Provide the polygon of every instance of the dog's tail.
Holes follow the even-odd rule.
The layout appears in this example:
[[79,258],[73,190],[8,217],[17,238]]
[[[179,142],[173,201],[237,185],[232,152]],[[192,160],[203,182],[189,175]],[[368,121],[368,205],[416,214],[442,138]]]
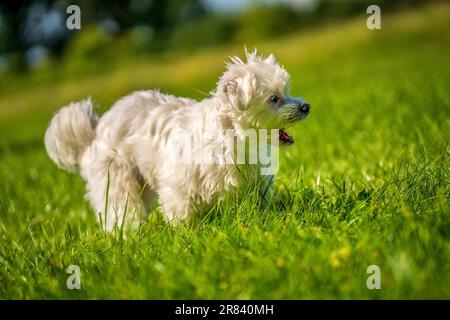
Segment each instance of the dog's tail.
[[92,103],[90,99],[72,103],[60,109],[53,117],[46,131],[44,140],[47,152],[50,158],[61,168],[71,172],[78,172],[80,159],[85,150],[92,142],[95,136],[95,128],[99,117],[94,113]]

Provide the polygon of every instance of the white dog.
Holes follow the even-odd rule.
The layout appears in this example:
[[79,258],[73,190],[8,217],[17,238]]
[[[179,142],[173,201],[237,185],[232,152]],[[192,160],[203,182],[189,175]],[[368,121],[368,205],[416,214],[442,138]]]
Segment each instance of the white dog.
[[[105,230],[112,231],[123,226],[137,225],[148,210],[148,205],[159,201],[167,221],[178,221],[186,219],[196,209],[207,206],[227,193],[239,188],[243,182],[242,173],[237,166],[226,161],[228,155],[235,159],[235,140],[244,140],[246,129],[279,129],[279,144],[290,144],[294,141],[283,129],[304,118],[309,114],[310,106],[301,98],[288,98],[289,75],[275,60],[273,54],[265,59],[254,52],[246,54],[246,63],[237,57],[232,58],[211,97],[201,101],[164,94],[154,90],[138,91],[120,99],[113,107],[100,118],[93,113],[92,101],[88,100],[72,103],[64,107],[55,114],[45,134],[45,145],[50,158],[60,167],[72,172],[79,172],[87,184],[87,195]],[[195,148],[197,158],[211,151],[213,145],[223,148],[223,155],[216,155],[214,163],[195,161],[188,163],[180,160],[187,148]],[[233,130],[235,137],[229,137],[226,130]]]

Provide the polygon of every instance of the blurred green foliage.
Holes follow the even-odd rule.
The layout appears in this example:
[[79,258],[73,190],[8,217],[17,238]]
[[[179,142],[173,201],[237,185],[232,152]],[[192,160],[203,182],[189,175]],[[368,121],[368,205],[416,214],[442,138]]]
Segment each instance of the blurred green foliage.
[[[0,74],[22,72],[30,68],[38,69],[44,65],[54,66],[61,58],[70,64],[68,68],[71,74],[84,67],[78,62],[98,59],[107,64],[122,58],[122,54],[135,55],[146,55],[164,51],[185,52],[199,51],[209,46],[225,45],[231,43],[247,44],[257,41],[313,28],[318,25],[342,20],[354,15],[364,14],[368,5],[377,4],[388,12],[418,5],[423,1],[413,0],[390,1],[384,0],[371,1],[367,0],[341,1],[337,0],[321,0],[311,1],[312,5],[302,9],[291,4],[287,1],[280,2],[248,1],[248,5],[235,12],[217,12],[209,10],[204,1],[198,0],[183,1],[179,0],[156,1],[146,0],[121,0],[112,2],[79,0],[75,1],[61,0],[26,0],[26,1],[0,3],[0,57],[6,67],[0,68]],[[66,9],[71,3],[81,7],[82,25],[81,30],[69,30],[65,27]],[[90,69],[95,66],[87,63],[84,69]]]

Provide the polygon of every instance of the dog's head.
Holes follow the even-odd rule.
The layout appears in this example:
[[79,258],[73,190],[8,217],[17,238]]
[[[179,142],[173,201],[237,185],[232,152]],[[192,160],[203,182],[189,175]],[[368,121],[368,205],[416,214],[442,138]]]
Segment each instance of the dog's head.
[[289,97],[290,77],[284,68],[277,63],[273,54],[266,58],[259,57],[256,52],[250,53],[246,52],[246,63],[237,57],[232,57],[231,62],[227,64],[227,70],[219,80],[217,87],[216,96],[227,112],[232,112],[239,124],[245,128],[257,128],[280,129],[280,144],[291,144],[295,141],[283,129],[307,117],[310,111],[310,105],[302,98]]

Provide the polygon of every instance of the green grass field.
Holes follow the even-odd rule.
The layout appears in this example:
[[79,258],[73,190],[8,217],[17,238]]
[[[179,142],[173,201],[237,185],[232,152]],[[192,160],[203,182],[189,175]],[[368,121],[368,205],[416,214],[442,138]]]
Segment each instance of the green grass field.
[[[311,117],[291,130],[297,142],[283,153],[274,202],[263,211],[250,196],[221,204],[194,226],[168,227],[159,212],[154,212],[140,230],[130,234],[125,240],[102,232],[95,220],[95,214],[84,199],[84,184],[80,177],[59,171],[46,155],[43,144],[43,134],[53,112],[71,100],[92,96],[104,111],[119,97],[136,89],[159,87],[164,91],[199,98],[212,89],[228,55],[243,54],[243,46],[221,47],[186,57],[174,54],[155,59],[128,59],[108,72],[90,73],[68,78],[55,70],[44,78],[36,76],[3,79],[0,89],[0,298],[53,298],[212,299],[296,299],[349,298],[364,299],[421,298],[450,298],[450,32],[450,5],[442,4],[384,16],[381,31],[366,30],[365,16],[340,24],[326,26],[261,43],[247,43],[247,47],[257,46],[263,54],[274,53],[292,75],[292,95],[305,97],[312,105]],[[77,264],[81,269],[81,290],[68,290],[66,267]],[[368,265],[379,265],[381,272],[381,290],[369,290],[366,285]]]

